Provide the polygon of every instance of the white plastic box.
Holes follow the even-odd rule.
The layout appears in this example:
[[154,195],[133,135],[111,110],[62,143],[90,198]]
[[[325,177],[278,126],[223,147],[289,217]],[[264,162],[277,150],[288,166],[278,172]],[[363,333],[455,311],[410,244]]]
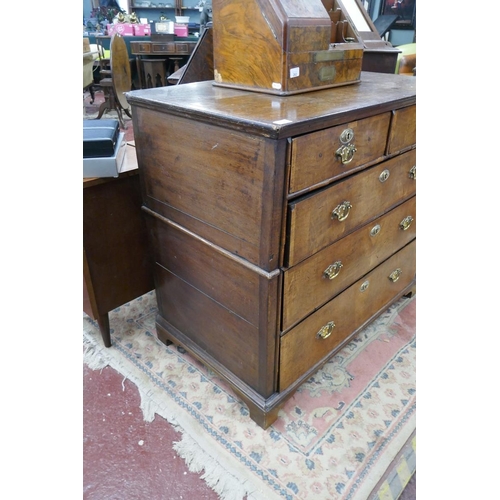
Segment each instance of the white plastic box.
[[83,178],[98,177],[118,177],[122,167],[126,149],[126,141],[124,141],[124,132],[120,132],[115,147],[114,155],[110,157],[84,158],[83,161]]

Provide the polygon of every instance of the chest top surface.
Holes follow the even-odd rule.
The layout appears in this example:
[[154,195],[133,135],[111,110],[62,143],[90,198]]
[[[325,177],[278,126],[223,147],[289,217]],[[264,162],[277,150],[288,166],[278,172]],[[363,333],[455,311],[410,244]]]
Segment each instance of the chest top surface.
[[218,87],[213,85],[213,81],[206,81],[174,86],[132,91],[126,94],[128,102],[134,107],[151,109],[161,112],[197,120],[276,139],[284,138],[338,124],[348,119],[359,118],[409,105],[416,103],[416,79],[405,76],[380,73],[362,72],[361,82],[356,84],[286,96],[275,96],[270,94]]

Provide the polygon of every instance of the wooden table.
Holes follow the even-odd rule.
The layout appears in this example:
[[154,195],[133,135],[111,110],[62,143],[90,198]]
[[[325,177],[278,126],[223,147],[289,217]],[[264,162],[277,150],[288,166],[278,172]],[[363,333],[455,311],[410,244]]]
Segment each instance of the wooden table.
[[167,41],[163,42],[149,41],[131,41],[130,46],[131,52],[136,58],[137,71],[139,76],[139,80],[141,88],[146,88],[146,83],[143,77],[143,70],[141,60],[142,57],[162,56],[176,61],[174,72],[178,70],[180,66],[177,59],[187,59],[194,49],[197,43],[193,41],[179,42],[181,41]]
[[111,346],[109,317],[108,312],[146,293],[154,288],[152,266],[147,239],[146,228],[141,210],[141,196],[139,178],[134,146],[127,144],[127,150],[122,170],[117,178],[83,178],[83,311],[97,321],[106,348]]

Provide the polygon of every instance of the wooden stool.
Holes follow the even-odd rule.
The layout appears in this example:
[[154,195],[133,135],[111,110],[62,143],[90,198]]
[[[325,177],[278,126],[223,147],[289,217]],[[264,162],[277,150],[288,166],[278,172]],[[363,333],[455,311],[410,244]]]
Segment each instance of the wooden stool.
[[166,59],[142,59],[143,69],[144,67],[145,84],[146,88],[166,86]]
[[173,63],[173,71],[170,73],[174,73],[178,71],[180,67],[179,64],[180,61],[183,61],[183,57],[170,57],[170,62]]

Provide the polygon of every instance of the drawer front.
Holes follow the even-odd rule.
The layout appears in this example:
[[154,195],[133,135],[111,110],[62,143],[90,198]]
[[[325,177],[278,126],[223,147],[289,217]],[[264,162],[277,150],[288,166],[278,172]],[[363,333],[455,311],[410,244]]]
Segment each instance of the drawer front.
[[175,53],[176,49],[175,42],[171,42],[169,43],[158,43],[152,44],[152,52],[155,53],[163,53],[167,52],[171,53]]
[[295,202],[289,203],[289,235],[288,266],[291,267],[391,209],[398,204],[414,195],[416,191],[416,181],[412,173],[416,163],[416,149],[408,152],[353,175],[312,195],[306,196]]
[[388,143],[388,154],[393,154],[399,151],[412,146],[416,144],[416,105],[414,105],[409,107],[396,110],[392,119]]
[[147,54],[151,53],[151,44],[149,43],[137,43],[131,42],[130,47],[131,45],[131,52],[134,54]]
[[185,43],[177,42],[176,45],[176,52],[179,54],[189,54],[193,51],[194,47],[197,44],[193,43]]
[[282,331],[286,331],[307,315],[321,306],[415,238],[416,234],[416,197],[414,196],[386,214],[357,230],[288,270],[284,274],[284,291]]
[[[357,330],[381,311],[387,308],[392,301],[414,281],[416,268],[415,257],[416,239],[397,253],[355,283],[283,336],[280,343],[280,369],[279,390],[283,391],[295,381],[306,373],[327,357]],[[399,270],[399,278],[392,274]]]
[[334,127],[292,139],[291,148],[291,164],[289,193],[297,192],[324,181],[337,178],[363,165],[383,157],[385,153],[391,113],[386,113]]

